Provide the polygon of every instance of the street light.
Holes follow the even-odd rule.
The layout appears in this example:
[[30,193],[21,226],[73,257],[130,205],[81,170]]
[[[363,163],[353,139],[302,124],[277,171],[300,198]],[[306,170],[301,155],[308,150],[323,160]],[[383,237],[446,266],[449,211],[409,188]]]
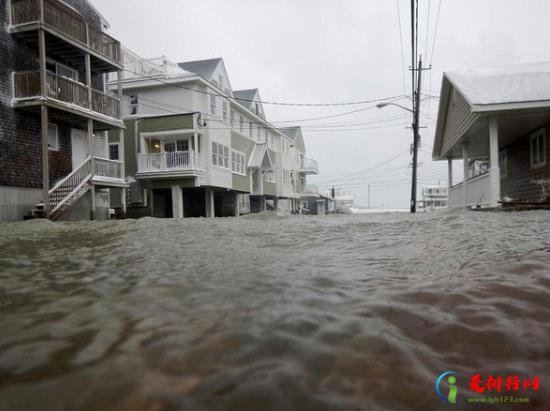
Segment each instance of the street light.
[[376,105],[376,107],[380,109],[389,105],[391,105],[396,106],[405,110],[409,112],[414,114],[414,111],[402,105],[396,103],[390,102],[381,102]]

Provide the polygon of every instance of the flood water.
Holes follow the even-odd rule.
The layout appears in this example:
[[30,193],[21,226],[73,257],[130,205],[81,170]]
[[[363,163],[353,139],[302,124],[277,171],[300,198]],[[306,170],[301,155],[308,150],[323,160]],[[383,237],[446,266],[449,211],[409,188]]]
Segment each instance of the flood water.
[[[426,410],[475,409],[513,410],[550,409],[550,217],[548,212],[496,213],[450,212],[418,215],[398,214],[276,217],[271,215],[220,219],[159,220],[150,218],[110,222],[58,223],[35,221],[0,224],[0,410]],[[489,376],[540,377],[539,390],[521,389],[513,394],[531,398],[529,404],[467,405],[470,376],[479,373],[484,380]],[[438,375],[449,370],[457,372],[458,404],[453,406],[437,397],[434,386]]]

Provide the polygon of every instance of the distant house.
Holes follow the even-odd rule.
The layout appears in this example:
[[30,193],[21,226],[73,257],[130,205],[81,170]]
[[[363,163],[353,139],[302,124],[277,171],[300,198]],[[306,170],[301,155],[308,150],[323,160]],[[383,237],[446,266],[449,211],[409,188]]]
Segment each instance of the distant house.
[[422,187],[422,199],[419,203],[419,211],[428,211],[440,209],[447,208],[448,204],[448,187],[439,185],[431,185]]
[[[496,207],[504,203],[542,204],[550,201],[550,155],[547,140],[550,122],[550,62],[501,67],[497,69],[489,69],[444,73],[433,151],[433,160],[449,160],[449,207]],[[453,186],[452,161],[461,159],[463,166],[463,181]]]

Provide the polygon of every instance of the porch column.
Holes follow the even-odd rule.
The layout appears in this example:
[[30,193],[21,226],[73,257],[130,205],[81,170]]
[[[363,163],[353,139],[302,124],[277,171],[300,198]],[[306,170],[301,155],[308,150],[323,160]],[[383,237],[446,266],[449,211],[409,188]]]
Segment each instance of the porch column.
[[200,151],[199,148],[199,140],[198,133],[199,132],[195,131],[193,137],[194,141],[193,148],[194,152],[198,153]]
[[91,220],[95,220],[96,216],[96,200],[95,189],[95,185],[91,184],[90,187],[91,207],[90,214],[90,218]]
[[[119,159],[122,163],[121,168],[121,178],[125,180],[125,131],[122,127],[119,131]],[[119,106],[121,111],[123,97],[122,90],[122,71],[118,69],[117,74],[117,93],[120,104]],[[119,117],[123,118],[119,111]],[[136,132],[137,130],[137,123],[136,125]]]
[[450,189],[453,185],[453,168],[452,158],[449,158],[448,161],[448,188]]
[[177,219],[181,219],[184,217],[183,202],[183,195],[182,188],[177,185],[171,185],[172,198],[173,218]]
[[126,188],[122,188],[121,193],[121,201],[123,213],[123,217],[126,218],[127,208],[126,197],[127,199],[127,190]]
[[490,183],[491,187],[490,194],[490,207],[498,207],[500,199],[500,179],[499,156],[498,129],[498,121],[496,117],[491,117],[489,123],[490,151]]
[[239,205],[239,195],[236,191],[234,194],[234,214],[237,218],[240,214]]
[[279,210],[278,209],[278,198],[274,198],[273,203],[274,212],[275,211]]
[[[93,106],[92,103],[92,84],[91,67],[91,63],[90,54],[86,52],[85,55],[85,65],[86,83],[88,90],[88,106],[91,110]],[[85,27],[88,28],[88,26]]]
[[87,127],[88,145],[88,156],[93,157],[93,120],[89,119],[87,123]]
[[[43,207],[44,217],[49,218],[50,207],[49,198],[49,151],[48,144],[49,140],[48,115],[48,108],[46,104],[42,102],[41,109],[41,132],[42,136],[41,145],[42,163]],[[41,94],[44,99],[47,95],[47,82],[46,59],[45,33],[43,29],[40,29],[38,34],[39,36],[39,56],[40,70]],[[43,19],[43,7],[41,2],[41,19]]]
[[466,142],[464,142],[463,145],[463,187],[462,185],[463,191],[463,195],[464,207],[467,207],[467,181],[469,177],[469,157],[470,155],[468,146]]
[[206,217],[208,218],[215,217],[214,204],[214,193],[212,189],[210,188],[205,188],[205,203]]

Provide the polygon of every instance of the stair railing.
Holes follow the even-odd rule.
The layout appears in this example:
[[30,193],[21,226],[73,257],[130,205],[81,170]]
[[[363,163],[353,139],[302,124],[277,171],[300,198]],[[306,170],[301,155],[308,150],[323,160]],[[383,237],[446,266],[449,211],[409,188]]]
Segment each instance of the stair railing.
[[92,176],[92,172],[93,162],[92,157],[88,157],[82,164],[61,180],[55,184],[55,185],[49,192],[48,200],[49,202],[50,214],[53,214],[62,208],[61,207],[88,182]]

